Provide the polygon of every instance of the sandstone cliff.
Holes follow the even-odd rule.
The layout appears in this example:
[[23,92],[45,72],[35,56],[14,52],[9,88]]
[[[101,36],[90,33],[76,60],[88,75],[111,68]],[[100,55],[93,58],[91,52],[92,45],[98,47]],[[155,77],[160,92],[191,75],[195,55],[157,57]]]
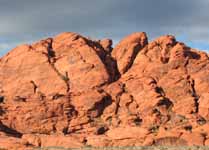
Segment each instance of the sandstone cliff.
[[160,37],[150,43],[145,33],[134,33],[126,37],[113,48],[112,45],[112,40],[108,39],[94,41],[75,33],[69,33],[65,32],[52,38],[45,39],[31,45],[22,45],[17,47],[0,59],[0,148],[15,149],[20,149],[51,146],[74,147],[72,148],[87,146],[129,146],[152,145],[209,145],[209,57],[207,53],[193,49],[180,42],[176,41],[175,37],[168,35]]

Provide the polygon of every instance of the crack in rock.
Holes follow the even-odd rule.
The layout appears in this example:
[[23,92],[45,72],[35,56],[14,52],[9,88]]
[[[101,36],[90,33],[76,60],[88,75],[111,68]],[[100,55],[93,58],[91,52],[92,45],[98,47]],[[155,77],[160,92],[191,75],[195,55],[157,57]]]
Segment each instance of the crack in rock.
[[120,105],[120,98],[125,91],[125,84],[123,83],[121,83],[120,86],[122,90],[122,91],[117,94],[116,97],[116,104],[115,113],[113,114],[117,115],[118,113],[118,112]]
[[38,88],[38,87],[34,81],[30,81],[30,82],[33,86],[33,90],[35,94],[36,93]]
[[191,79],[191,83],[190,84],[191,88],[192,92],[191,90],[192,94],[192,97],[194,97],[195,105],[195,113],[198,113],[199,111],[199,96],[196,91],[195,86],[195,80],[193,79]]
[[55,53],[52,48],[52,43],[51,43],[47,50],[47,54],[43,53],[47,56],[48,60],[48,62],[51,67],[57,74],[60,78],[60,79],[64,81],[66,85],[66,93],[69,93],[70,89],[70,79],[68,75],[68,72],[65,72],[65,75],[64,75],[56,68],[54,62],[55,64],[55,57],[56,57]]

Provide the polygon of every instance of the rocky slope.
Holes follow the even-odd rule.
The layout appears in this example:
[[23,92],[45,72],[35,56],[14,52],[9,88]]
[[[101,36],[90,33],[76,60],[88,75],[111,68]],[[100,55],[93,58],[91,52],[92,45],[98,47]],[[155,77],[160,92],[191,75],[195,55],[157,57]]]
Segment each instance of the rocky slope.
[[145,33],[142,32],[138,33],[134,33],[126,37],[112,49],[112,41],[109,39],[94,41],[75,33],[63,33],[53,38],[49,38],[30,45],[22,45],[12,50],[6,55],[0,59],[0,147],[10,149],[19,149],[54,146],[70,147],[97,146],[129,146],[152,145],[209,145],[209,55],[204,52],[193,49],[180,42],[176,41],[175,37],[168,35],[160,37],[149,43]]

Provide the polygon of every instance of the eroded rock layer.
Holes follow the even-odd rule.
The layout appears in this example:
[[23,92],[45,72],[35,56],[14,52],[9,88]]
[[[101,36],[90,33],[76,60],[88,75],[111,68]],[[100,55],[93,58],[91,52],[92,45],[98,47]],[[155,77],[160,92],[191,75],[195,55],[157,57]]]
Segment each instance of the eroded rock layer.
[[112,40],[108,39],[94,41],[75,33],[70,33],[66,32],[52,38],[45,39],[31,45],[22,45],[12,50],[0,59],[0,148],[14,149],[18,149],[53,146],[61,146],[67,148],[89,146],[133,146],[156,145],[209,145],[209,57],[207,53],[193,49],[180,42],[176,41],[175,37],[169,35],[163,36],[149,43],[146,34],[142,32],[132,34],[123,39],[115,48],[112,48]]

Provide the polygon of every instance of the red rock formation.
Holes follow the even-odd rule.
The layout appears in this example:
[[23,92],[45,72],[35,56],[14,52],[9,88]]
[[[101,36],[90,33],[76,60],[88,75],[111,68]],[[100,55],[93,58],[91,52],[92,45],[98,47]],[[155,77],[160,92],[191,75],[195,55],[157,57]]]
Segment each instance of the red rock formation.
[[149,43],[145,33],[134,33],[125,38],[114,48],[112,48],[112,41],[108,39],[97,41],[91,40],[75,33],[63,33],[53,38],[49,38],[30,45],[23,45],[16,48],[0,59],[0,148],[15,149],[21,149],[39,147],[55,146],[72,147],[95,146],[129,146],[152,145],[208,145],[209,137],[208,123],[209,119],[209,58],[207,53],[193,49],[175,40],[175,37],[169,35],[161,37]]

